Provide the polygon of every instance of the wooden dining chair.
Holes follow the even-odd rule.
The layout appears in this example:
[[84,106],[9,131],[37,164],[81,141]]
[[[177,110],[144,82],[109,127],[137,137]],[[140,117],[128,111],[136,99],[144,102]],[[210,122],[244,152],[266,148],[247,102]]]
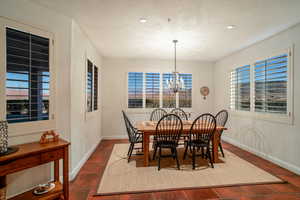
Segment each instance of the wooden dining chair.
[[[198,117],[194,120],[190,129],[189,138],[184,153],[183,159],[185,159],[187,154],[188,148],[190,148],[192,152],[192,168],[195,169],[195,162],[196,156],[200,156],[195,154],[198,149],[206,149],[206,158],[208,158],[211,164],[212,168],[214,168],[210,148],[210,143],[212,139],[214,133],[216,129],[216,120],[214,116],[208,113],[207,114],[203,114]],[[203,156],[203,154],[200,155]]]
[[[154,109],[151,114],[150,117],[150,121],[159,121],[163,116],[167,114],[167,111],[161,108],[156,108],[158,109]],[[155,153],[154,155],[153,153],[153,161],[155,158],[157,149],[156,142],[156,136],[153,137],[153,142],[151,143],[153,143],[152,147],[153,145],[153,149]]]
[[158,109],[154,109],[151,114],[150,117],[150,121],[159,121],[163,116],[167,114],[167,111],[161,108],[156,108]]
[[[142,133],[137,130],[132,124],[124,111],[122,111],[124,119],[127,132],[128,136],[128,137],[130,144],[127,155],[128,157],[128,162],[130,162],[130,159],[132,155],[133,150],[136,149],[143,149],[143,140]],[[135,144],[137,144],[140,143],[142,144],[142,147],[140,148],[135,148]],[[141,154],[134,154],[137,155],[143,155]]]
[[180,108],[174,108],[170,113],[178,115],[182,120],[188,120],[188,116],[184,110]]
[[[225,127],[226,124],[228,119],[228,115],[229,115],[227,110],[221,110],[221,111],[217,113],[215,117],[217,126],[220,126]],[[221,142],[221,138],[223,131],[222,129],[219,133],[220,133],[220,138],[219,142],[220,141],[218,145],[222,154],[223,157],[225,157],[223,150],[222,144]]]
[[[156,127],[156,147],[155,152],[158,148],[159,153],[158,154],[158,171],[161,168],[160,163],[162,157],[173,157],[176,161],[178,170],[180,170],[180,166],[177,153],[177,148],[179,139],[182,132],[183,126],[181,119],[177,115],[173,114],[167,114],[162,117],[159,121]],[[171,151],[171,155],[162,155],[162,149],[170,149]]]
[[[188,120],[188,116],[184,110],[180,108],[176,108],[172,109],[170,113],[178,115],[181,119],[182,120],[186,120],[184,121]],[[188,138],[188,134],[182,134],[181,137],[180,142],[181,140],[180,144],[183,145],[185,144]]]

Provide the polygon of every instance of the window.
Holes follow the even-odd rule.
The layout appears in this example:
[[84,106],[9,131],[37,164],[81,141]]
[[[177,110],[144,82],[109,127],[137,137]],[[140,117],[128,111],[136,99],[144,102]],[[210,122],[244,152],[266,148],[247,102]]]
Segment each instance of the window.
[[86,80],[87,78],[86,85],[86,99],[87,103],[86,106],[87,112],[91,112],[97,110],[98,108],[98,67],[93,64],[88,58],[87,61],[87,71]]
[[179,74],[180,78],[184,81],[185,88],[177,93],[175,93],[167,88],[167,80],[173,77],[171,73],[154,73],[146,72],[148,73],[138,72],[128,72],[128,108],[157,108],[161,107],[166,108],[176,108],[174,107],[191,108],[192,106],[192,74]]
[[173,91],[169,90],[167,85],[167,81],[171,79],[173,75],[170,73],[164,73],[163,76],[163,98],[162,100],[163,104],[163,108],[175,108],[176,106],[176,95]]
[[142,108],[143,106],[143,73],[139,72],[129,72],[128,75],[128,108]]
[[158,73],[146,73],[146,86],[145,90],[146,94],[146,108],[157,108],[159,107],[160,99],[159,97],[160,93],[160,74]]
[[9,123],[26,122],[30,121],[49,120],[49,108],[50,84],[49,61],[49,38],[43,37],[11,28],[6,28],[6,118]]
[[93,110],[92,102],[93,96],[93,63],[89,60],[87,60],[87,88],[86,86],[87,90],[86,92],[87,94],[87,111],[90,112]]
[[282,55],[261,61],[255,63],[254,67],[255,79],[255,111],[258,112],[276,113],[287,114],[287,103],[288,69],[288,57],[287,53]]
[[179,91],[179,107],[185,108],[189,108],[192,107],[192,74],[180,74],[179,77],[183,80],[185,88],[183,90]]
[[249,111],[257,117],[269,118],[273,116],[273,119],[277,121],[290,123],[292,119],[292,108],[293,104],[292,95],[292,76],[289,75],[292,73],[292,66],[290,61],[292,57],[292,53],[291,48],[268,58],[257,61],[252,65],[248,65],[238,68],[231,72],[231,97],[230,106],[232,110],[238,110]]
[[98,67],[96,66],[94,66],[94,110],[97,110],[98,108]]
[[250,111],[250,65],[245,65],[247,66],[240,67],[231,72],[231,108],[237,110]]

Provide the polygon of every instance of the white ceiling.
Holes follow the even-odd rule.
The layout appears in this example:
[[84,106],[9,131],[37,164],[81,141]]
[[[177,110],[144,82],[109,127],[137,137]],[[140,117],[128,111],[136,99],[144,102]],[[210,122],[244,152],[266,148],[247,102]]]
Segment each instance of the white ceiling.
[[[79,23],[101,54],[106,57],[139,58],[173,59],[173,39],[178,39],[178,59],[185,60],[199,60],[214,61],[272,35],[300,22],[300,0],[31,0],[35,2],[56,10],[75,19]],[[236,29],[231,30],[227,30],[226,26],[231,24],[236,25]],[[148,22],[143,24],[138,21],[142,17],[147,18]],[[171,18],[171,23],[168,22],[167,18]]]

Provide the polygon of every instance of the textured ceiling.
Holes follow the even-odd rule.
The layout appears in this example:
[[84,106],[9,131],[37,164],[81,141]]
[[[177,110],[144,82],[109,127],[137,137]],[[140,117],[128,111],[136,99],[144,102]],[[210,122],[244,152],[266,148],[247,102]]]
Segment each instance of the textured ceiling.
[[[214,61],[272,35],[300,22],[300,0],[30,0],[36,3],[46,6],[73,18],[79,23],[101,54],[106,57],[139,58],[173,59],[173,48],[172,39],[178,39],[178,58],[182,60],[199,60]],[[226,29],[226,25],[236,25],[236,29],[230,30]],[[140,23],[138,19],[142,17],[147,18],[147,23]],[[168,22],[167,18],[171,18],[171,22]]]

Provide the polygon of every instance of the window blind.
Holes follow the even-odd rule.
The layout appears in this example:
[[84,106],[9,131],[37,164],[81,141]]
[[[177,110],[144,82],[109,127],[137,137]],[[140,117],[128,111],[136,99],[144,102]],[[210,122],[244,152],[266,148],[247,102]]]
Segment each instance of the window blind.
[[129,72],[128,75],[128,108],[142,108],[143,106],[143,73],[141,72]]
[[89,60],[87,60],[87,88],[86,86],[87,92],[86,91],[87,95],[87,110],[88,112],[92,112],[93,107],[92,103],[93,95],[93,63]]
[[97,110],[98,108],[98,67],[96,66],[94,66],[94,105],[93,103],[94,107],[94,110]]
[[283,54],[278,56],[268,59],[256,62],[254,67],[255,81],[255,111],[258,112],[276,113],[287,114],[287,92],[288,70],[288,54]]
[[50,82],[49,63],[49,39],[10,28],[6,28],[6,102],[7,106],[6,111],[6,116],[8,123],[25,122],[30,121],[45,120],[49,119],[49,86]]
[[175,108],[176,106],[176,95],[173,91],[169,90],[167,85],[167,81],[171,79],[173,75],[170,73],[164,73],[163,76],[163,107],[166,108]]
[[230,105],[231,109],[238,110],[250,111],[250,65],[246,65],[238,68],[231,72],[231,94]]
[[146,89],[145,87],[146,99],[146,108],[157,108],[159,107],[160,99],[159,97],[160,93],[160,74],[158,73],[146,73],[145,76],[145,81]]
[[179,74],[180,80],[181,78],[184,82],[184,84],[185,88],[179,91],[179,107],[188,108],[192,107],[192,74]]

